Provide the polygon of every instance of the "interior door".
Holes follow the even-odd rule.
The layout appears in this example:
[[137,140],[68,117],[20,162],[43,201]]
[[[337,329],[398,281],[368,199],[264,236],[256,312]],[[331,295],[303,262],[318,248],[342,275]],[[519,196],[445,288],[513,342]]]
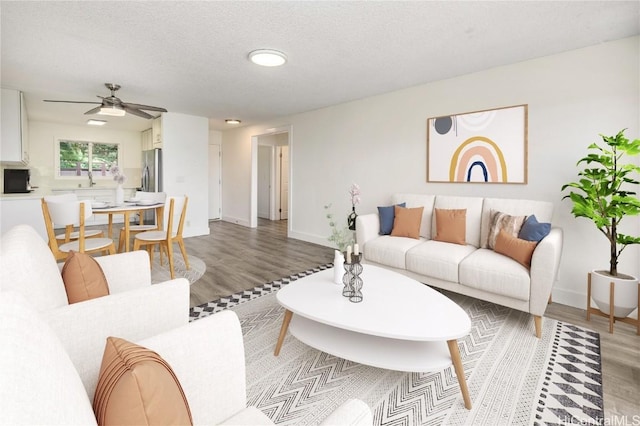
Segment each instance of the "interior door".
[[288,202],[289,180],[289,146],[281,146],[280,155],[280,220],[288,219]]
[[274,147],[263,145],[258,145],[258,209],[257,214],[259,218],[270,219],[271,204],[270,201],[271,196],[270,192],[272,153]]
[[209,174],[208,179],[209,183],[208,188],[209,186],[209,219],[221,219],[221,156],[220,145],[209,145]]

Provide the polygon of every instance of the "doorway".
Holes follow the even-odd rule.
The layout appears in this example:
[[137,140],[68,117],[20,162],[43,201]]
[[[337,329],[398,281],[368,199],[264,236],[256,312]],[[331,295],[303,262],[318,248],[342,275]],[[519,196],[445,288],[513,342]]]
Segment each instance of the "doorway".
[[289,149],[288,145],[276,147],[276,155],[277,175],[276,182],[278,189],[274,197],[278,205],[278,212],[279,220],[283,220],[288,219],[289,171]]
[[252,137],[252,164],[251,207],[250,227],[258,227],[258,218],[274,221],[287,220],[290,215],[290,173],[291,169],[290,148],[290,129],[286,127],[278,129],[269,129],[273,132]]
[[273,156],[274,147],[266,145],[258,145],[258,209],[257,213],[259,218],[267,219],[271,219],[271,195],[272,181],[271,176],[272,172]]
[[221,145],[211,144],[209,147],[209,170],[208,174],[209,202],[208,214],[209,220],[217,220],[221,218]]

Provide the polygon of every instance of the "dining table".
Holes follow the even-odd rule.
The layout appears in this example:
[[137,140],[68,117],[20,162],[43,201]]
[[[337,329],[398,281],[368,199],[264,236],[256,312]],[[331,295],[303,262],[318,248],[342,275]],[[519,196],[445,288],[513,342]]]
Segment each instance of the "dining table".
[[143,204],[133,201],[118,205],[107,204],[103,207],[92,206],[92,212],[95,214],[108,214],[108,237],[113,239],[113,216],[121,214],[124,216],[124,237],[125,239],[124,249],[127,253],[130,248],[130,218],[132,213],[139,213],[140,220],[139,224],[143,224],[144,211],[147,210],[155,209],[158,228],[162,230],[162,226],[164,207],[164,203]]

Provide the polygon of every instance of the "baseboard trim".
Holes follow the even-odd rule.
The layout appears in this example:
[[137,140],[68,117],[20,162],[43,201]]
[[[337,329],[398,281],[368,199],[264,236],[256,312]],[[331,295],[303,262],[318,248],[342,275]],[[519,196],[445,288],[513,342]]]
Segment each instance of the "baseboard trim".
[[300,240],[307,242],[312,243],[331,248],[335,248],[327,239],[327,238],[322,236],[318,236],[313,234],[304,233],[296,231],[288,231],[288,237]]
[[571,290],[564,289],[555,287],[552,291],[552,299],[554,303],[557,303],[570,306],[581,309],[586,309],[586,287],[584,293]]
[[226,216],[222,216],[221,220],[227,222],[247,227],[251,227],[250,222],[244,219],[234,217]]
[[209,235],[210,231],[209,227],[200,227],[196,228],[185,228],[183,231],[183,237],[185,238],[189,237],[200,236]]

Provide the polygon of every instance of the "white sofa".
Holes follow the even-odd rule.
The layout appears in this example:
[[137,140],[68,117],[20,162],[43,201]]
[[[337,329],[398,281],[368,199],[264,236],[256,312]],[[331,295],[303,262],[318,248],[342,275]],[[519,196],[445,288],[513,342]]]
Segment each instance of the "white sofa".
[[[553,203],[528,200],[413,194],[394,194],[388,205],[406,203],[406,208],[424,207],[419,239],[383,235],[379,235],[380,225],[378,213],[358,215],[356,226],[356,239],[363,253],[364,262],[384,267],[406,275],[426,284],[530,313],[534,316],[535,334],[541,336],[542,319],[548,303],[559,266],[563,243],[563,234],[560,228],[552,227],[550,233],[538,243],[533,253],[530,270],[508,257],[487,248],[481,248],[489,232],[490,210],[497,210],[511,215],[528,216],[534,214],[539,222],[552,222]],[[434,209],[466,209],[466,246],[432,240],[436,229]]]
[[[237,316],[232,312],[224,312],[189,324],[189,282],[182,278],[151,286],[149,256],[143,251],[97,257],[109,284],[110,295],[69,305],[57,265],[45,241],[30,227],[22,225],[10,229],[0,240],[0,390],[0,425],[65,424],[91,425],[97,423],[91,405],[97,382],[107,336],[121,337],[156,351],[171,365],[186,395],[195,424],[272,424],[269,418],[256,408],[246,406],[245,368],[243,338]],[[361,400],[348,400],[325,420],[326,424],[371,424],[371,411]]]

